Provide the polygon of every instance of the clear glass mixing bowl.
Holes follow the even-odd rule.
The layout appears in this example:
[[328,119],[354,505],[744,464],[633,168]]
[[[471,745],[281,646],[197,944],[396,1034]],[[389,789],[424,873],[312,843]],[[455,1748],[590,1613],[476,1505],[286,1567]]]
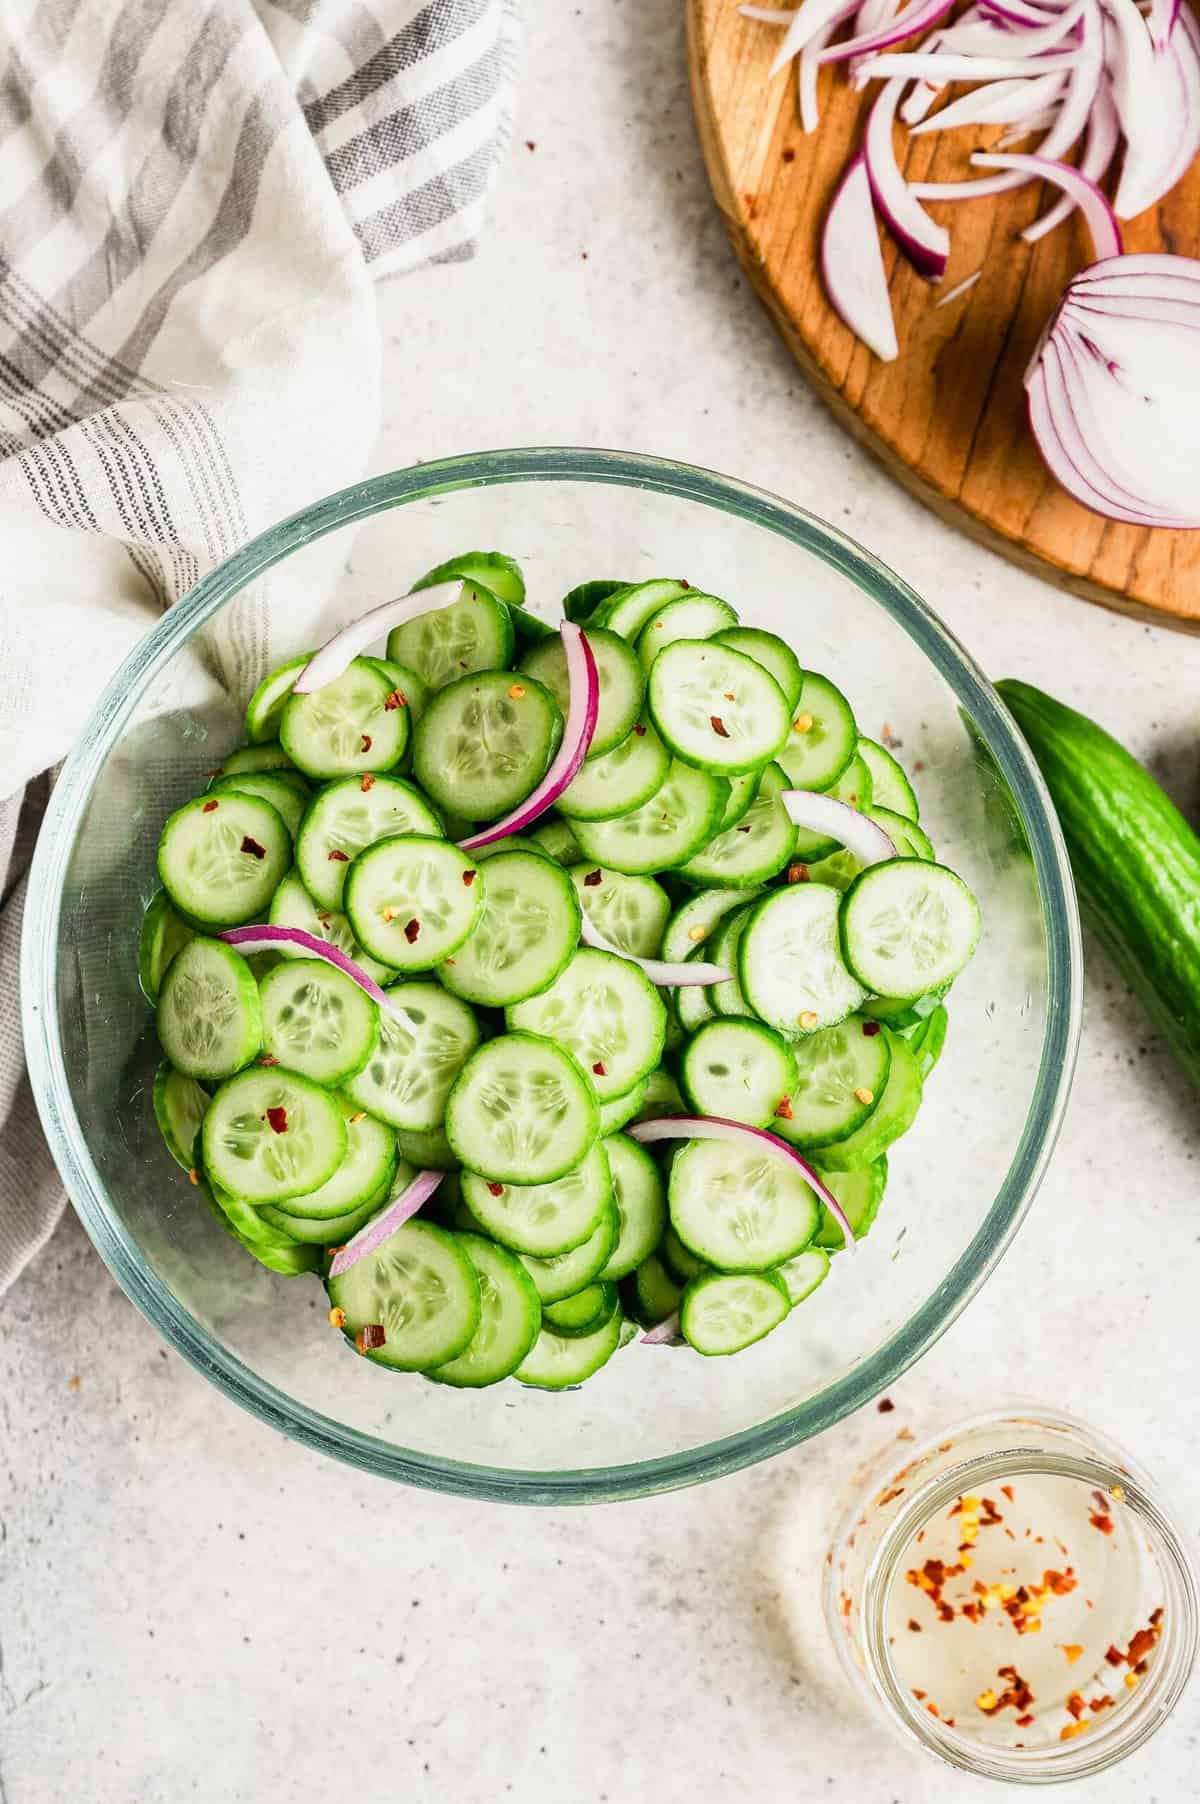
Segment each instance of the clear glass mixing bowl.
[[[159,1331],[231,1398],[294,1438],[374,1472],[426,1487],[511,1502],[560,1503],[641,1495],[724,1474],[822,1431],[890,1385],[950,1323],[998,1260],[1033,1198],[1060,1125],[1074,1059],[1082,992],[1078,924],[1064,845],[1039,775],[1005,708],[969,657],[917,596],[869,554],[814,517],[765,493],[691,467],[620,453],[540,448],[465,456],[382,476],[325,499],[256,539],[215,569],[148,634],[109,687],[60,779],[40,838],[27,905],[22,991],[29,1068],[46,1132],[64,1182],[103,1259]],[[746,621],[779,631],[847,690],[865,731],[898,735],[906,763],[919,765],[924,821],[940,853],[966,876],[982,904],[984,931],[977,957],[953,990],[949,1043],[916,1126],[894,1150],[889,1195],[872,1235],[778,1333],[726,1361],[633,1344],[577,1393],[546,1394],[511,1383],[473,1394],[391,1375],[353,1356],[327,1327],[317,1282],[265,1273],[218,1229],[158,1142],[148,1090],[157,1054],[135,964],[138,921],[155,884],[155,844],[161,820],[240,739],[241,696],[183,678],[219,666],[211,623],[236,598],[248,632],[269,608],[278,657],[304,648],[287,633],[289,600],[330,568],[325,534],[343,537],[342,588],[326,610],[329,625],[394,594],[426,568],[465,548],[500,546],[523,561],[533,603],[550,611],[568,588],[587,578],[680,575],[730,599]]]

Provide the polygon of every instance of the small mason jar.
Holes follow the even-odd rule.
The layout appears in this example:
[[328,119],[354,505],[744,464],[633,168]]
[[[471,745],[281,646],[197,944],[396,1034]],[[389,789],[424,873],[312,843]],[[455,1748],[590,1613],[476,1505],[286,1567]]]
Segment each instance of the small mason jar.
[[855,1689],[901,1734],[965,1772],[1008,1781],[1044,1784],[1097,1774],[1139,1747],[1169,1715],[1187,1681],[1197,1646],[1197,1589],[1177,1532],[1145,1475],[1121,1450],[1083,1423],[1048,1410],[1012,1408],[951,1426],[924,1443],[892,1444],[864,1475],[827,1556],[823,1597],[830,1634]]

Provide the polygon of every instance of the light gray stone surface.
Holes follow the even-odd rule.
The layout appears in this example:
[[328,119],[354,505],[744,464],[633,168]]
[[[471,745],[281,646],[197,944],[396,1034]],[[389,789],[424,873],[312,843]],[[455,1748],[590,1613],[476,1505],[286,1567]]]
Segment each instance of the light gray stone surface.
[[[824,1507],[861,1454],[905,1424],[924,1425],[1016,1392],[1074,1406],[1129,1444],[1176,1498],[1194,1548],[1200,1503],[1194,1373],[1200,1270],[1200,1133],[1195,1099],[1145,1029],[1130,998],[1092,951],[1081,1064],[1064,1137],[1037,1205],[996,1277],[922,1365],[894,1388],[895,1414],[871,1411],[772,1464],[691,1493],[596,1511],[526,1513],[396,1490],[289,1445],[235,1409],[160,1342],[118,1291],[72,1218],[0,1311],[0,1792],[2,1804],[309,1804],[321,1799],[703,1804],[739,1799],[931,1804],[1019,1794],[959,1779],[890,1743],[836,1684],[813,1611]],[[1112,617],[1047,589],[958,538],[910,501],[842,435],[807,391],[737,272],[703,182],[686,93],[679,0],[602,0],[586,9],[526,0],[527,48],[518,136],[480,259],[386,288],[387,424],[377,468],[480,446],[568,442],[642,449],[711,465],[792,496],[863,540],[927,596],[991,673],[1024,675],[1093,710],[1152,762],[1194,817],[1200,644]],[[1193,1687],[1171,1725],[1132,1763],[1085,1789],[1091,1804],[1199,1798],[1200,1689]]]

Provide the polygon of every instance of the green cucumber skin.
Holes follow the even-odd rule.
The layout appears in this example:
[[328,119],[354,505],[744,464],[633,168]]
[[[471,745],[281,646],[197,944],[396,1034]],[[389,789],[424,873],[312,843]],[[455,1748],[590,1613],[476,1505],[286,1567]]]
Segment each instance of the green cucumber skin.
[[1044,776],[1062,826],[1084,918],[1167,1041],[1192,1081],[1200,1086],[1200,838],[1144,767],[1099,725],[1032,686],[1009,678],[996,685],[1015,717]]

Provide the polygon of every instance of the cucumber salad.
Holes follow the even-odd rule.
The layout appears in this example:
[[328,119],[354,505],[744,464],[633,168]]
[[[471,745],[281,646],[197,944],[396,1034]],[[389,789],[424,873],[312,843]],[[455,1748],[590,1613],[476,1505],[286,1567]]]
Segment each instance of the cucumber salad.
[[577,1386],[634,1337],[711,1356],[737,1353],[780,1326],[870,1229],[884,1197],[889,1146],[912,1124],[947,1030],[946,992],[975,949],[980,915],[967,885],[935,857],[910,779],[886,746],[860,734],[849,700],[777,635],[741,624],[729,603],[678,580],[586,583],[569,594],[553,627],[528,610],[520,566],[497,552],[457,557],[266,678],[246,708],[246,744],[163,826],[138,958],[163,1054],[152,1103],[165,1144],[221,1227],[273,1273],[322,1277],[334,1329],[365,1360],[451,1386]]

